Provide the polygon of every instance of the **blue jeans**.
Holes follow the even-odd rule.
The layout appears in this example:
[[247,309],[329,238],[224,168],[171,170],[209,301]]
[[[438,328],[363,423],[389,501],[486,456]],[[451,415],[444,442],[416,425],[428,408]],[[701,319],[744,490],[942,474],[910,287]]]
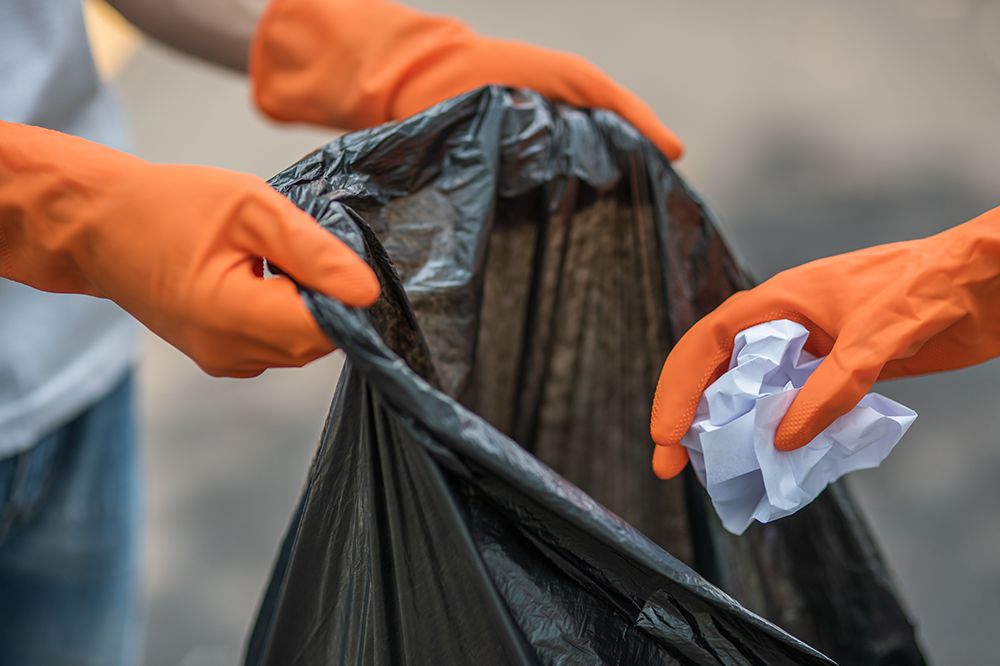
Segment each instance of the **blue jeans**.
[[102,401],[25,452],[0,461],[0,664],[7,666],[137,664],[141,658],[142,628],[138,546],[139,486],[133,399],[133,379],[131,373]]

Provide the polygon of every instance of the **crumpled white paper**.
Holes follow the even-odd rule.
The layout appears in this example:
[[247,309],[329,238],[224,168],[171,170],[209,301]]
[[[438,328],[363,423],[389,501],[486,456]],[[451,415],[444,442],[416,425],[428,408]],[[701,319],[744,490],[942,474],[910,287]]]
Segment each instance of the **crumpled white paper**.
[[729,371],[704,391],[692,425],[681,443],[686,447],[696,473],[708,492],[726,530],[741,535],[754,519],[764,523],[792,514],[813,500],[829,484],[848,472],[879,466],[918,415],[913,411],[879,394],[868,393],[852,411],[838,419],[806,446],[786,453],[773,446],[778,425],[802,386],[822,360],[802,350],[809,330],[789,320],[777,320],[749,328],[737,335]]

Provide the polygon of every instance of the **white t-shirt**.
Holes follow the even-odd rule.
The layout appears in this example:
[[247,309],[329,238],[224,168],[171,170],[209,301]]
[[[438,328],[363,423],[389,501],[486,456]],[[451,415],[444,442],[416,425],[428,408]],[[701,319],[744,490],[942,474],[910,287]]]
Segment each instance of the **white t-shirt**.
[[[0,277],[0,459],[26,449],[47,434],[66,423],[102,397],[119,381],[135,359],[138,324],[112,302],[87,296],[45,293]],[[1,0],[0,5],[0,119],[58,130],[123,150],[129,149],[128,133],[120,110],[96,73],[86,35],[80,0]]]

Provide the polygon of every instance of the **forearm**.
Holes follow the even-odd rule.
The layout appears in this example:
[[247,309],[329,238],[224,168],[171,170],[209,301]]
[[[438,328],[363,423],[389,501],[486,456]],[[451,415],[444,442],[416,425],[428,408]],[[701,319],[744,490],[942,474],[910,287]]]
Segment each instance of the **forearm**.
[[241,72],[245,72],[250,42],[257,19],[269,0],[108,0],[110,4],[139,29],[156,39],[189,54]]

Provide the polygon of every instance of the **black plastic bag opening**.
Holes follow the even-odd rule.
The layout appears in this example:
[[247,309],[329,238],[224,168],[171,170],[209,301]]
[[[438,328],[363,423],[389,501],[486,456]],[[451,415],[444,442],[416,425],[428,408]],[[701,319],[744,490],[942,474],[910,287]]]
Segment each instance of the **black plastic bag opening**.
[[[297,515],[279,557],[247,654],[247,664],[296,663],[830,663],[821,655],[734,603],[686,565],[690,565],[758,611],[847,664],[922,663],[922,658],[877,552],[842,486],[827,492],[794,523],[759,526],[740,540],[722,530],[695,481],[656,481],[649,468],[648,406],[662,359],[682,331],[748,281],[736,267],[702,205],[654,148],[614,114],[556,107],[532,94],[489,87],[439,105],[407,121],[343,137],[272,179],[272,185],[370,260],[385,291],[369,317],[316,294],[304,294],[315,316],[349,357]],[[505,433],[617,514],[611,513],[511,441]]]

